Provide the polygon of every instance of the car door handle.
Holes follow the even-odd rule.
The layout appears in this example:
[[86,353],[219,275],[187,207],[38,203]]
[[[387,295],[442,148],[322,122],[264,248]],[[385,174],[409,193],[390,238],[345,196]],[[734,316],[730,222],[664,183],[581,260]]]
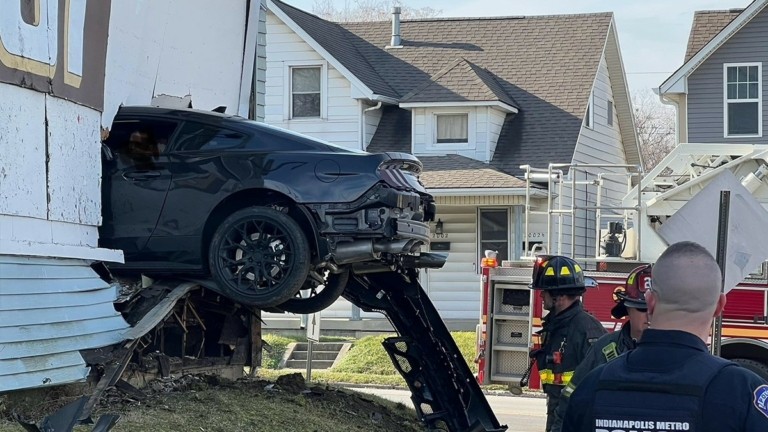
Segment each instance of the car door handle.
[[124,178],[132,180],[143,180],[160,177],[161,173],[158,171],[134,171],[132,172],[128,172],[123,174]]

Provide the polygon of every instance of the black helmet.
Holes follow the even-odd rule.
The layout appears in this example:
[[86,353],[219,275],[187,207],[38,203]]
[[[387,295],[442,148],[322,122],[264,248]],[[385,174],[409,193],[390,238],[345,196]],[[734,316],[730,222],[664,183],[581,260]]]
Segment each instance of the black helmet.
[[629,314],[627,308],[643,309],[647,308],[645,297],[645,293],[650,285],[652,277],[652,265],[648,264],[637,267],[630,272],[624,286],[617,287],[614,291],[613,298],[616,304],[611,311],[612,316],[617,319],[621,319]]
[[594,279],[584,276],[584,273],[580,265],[572,259],[564,256],[551,256],[543,255],[537,257],[534,265],[532,282],[529,287],[533,289],[546,290],[555,290],[577,294],[583,293],[586,288],[596,287],[597,283]]

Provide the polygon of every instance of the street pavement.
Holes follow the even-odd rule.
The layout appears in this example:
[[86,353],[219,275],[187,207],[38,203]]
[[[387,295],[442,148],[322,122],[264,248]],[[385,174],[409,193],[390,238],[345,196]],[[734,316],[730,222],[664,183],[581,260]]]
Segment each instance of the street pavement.
[[[500,423],[508,426],[508,431],[523,432],[543,432],[546,424],[546,399],[538,397],[503,395],[485,395],[488,401]],[[388,389],[365,387],[347,387],[348,389],[364,393],[368,393],[412,407],[414,406],[410,399],[410,392],[406,390]]]

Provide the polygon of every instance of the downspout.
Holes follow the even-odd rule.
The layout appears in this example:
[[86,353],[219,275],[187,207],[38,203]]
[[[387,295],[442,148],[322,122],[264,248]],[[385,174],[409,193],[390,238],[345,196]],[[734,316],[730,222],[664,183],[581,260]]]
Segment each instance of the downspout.
[[375,110],[380,109],[382,105],[381,100],[375,106],[367,108],[362,111],[362,124],[361,151],[365,151],[367,146],[366,145],[366,118],[367,112]]
[[668,106],[672,106],[675,110],[675,143],[678,144],[680,143],[680,118],[679,105],[676,101],[669,99],[665,97],[660,93],[659,88],[654,88],[653,90],[658,96],[661,103]]

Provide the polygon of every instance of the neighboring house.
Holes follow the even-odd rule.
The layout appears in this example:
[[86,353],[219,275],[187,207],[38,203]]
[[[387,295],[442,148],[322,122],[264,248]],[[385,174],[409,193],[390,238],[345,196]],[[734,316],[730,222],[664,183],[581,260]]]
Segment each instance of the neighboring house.
[[[474,328],[480,309],[479,259],[484,249],[497,250],[502,259],[520,259],[525,237],[523,222],[526,188],[521,164],[546,169],[549,163],[641,164],[632,111],[612,13],[519,17],[427,19],[400,22],[399,13],[393,13],[392,22],[332,23],[277,0],[268,0],[267,41],[266,122],[353,148],[374,152],[397,151],[415,153],[424,163],[423,183],[437,197],[440,233],[433,233],[433,241],[447,247],[451,257],[443,269],[427,271],[422,281],[441,314],[453,328]],[[575,256],[595,256],[594,220],[576,211]],[[604,199],[616,201],[626,192],[626,179],[605,179]],[[534,242],[546,240],[547,226],[545,216],[535,216],[526,235]],[[343,300],[322,313],[325,317],[347,318],[359,313]],[[546,192],[539,184],[532,192],[532,206],[546,210]],[[564,253],[570,253],[570,221],[566,218],[563,231]],[[578,185],[577,202],[596,190]],[[276,316],[270,315],[272,328],[282,325]],[[570,202],[570,190],[564,190],[562,200]],[[361,329],[365,324],[351,324]]]
[[744,9],[701,11],[695,12],[683,65],[662,83],[658,90],[663,101],[674,104],[677,114],[677,142],[767,144],[768,140],[764,133],[765,108],[763,101],[768,90],[764,85],[766,74],[764,63],[768,58],[768,0],[756,0]]

